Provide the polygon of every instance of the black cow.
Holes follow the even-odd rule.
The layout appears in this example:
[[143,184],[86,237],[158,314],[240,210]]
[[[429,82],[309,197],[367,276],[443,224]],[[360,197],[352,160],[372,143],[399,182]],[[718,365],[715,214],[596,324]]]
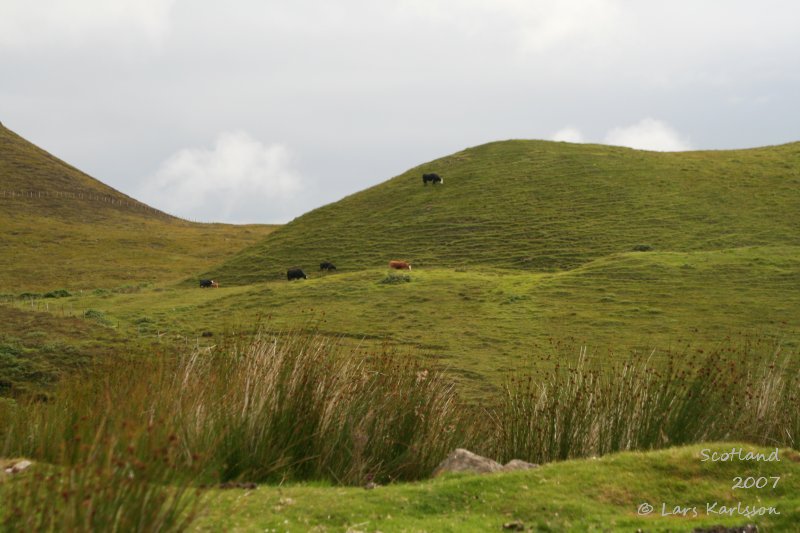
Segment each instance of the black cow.
[[302,269],[298,268],[292,268],[287,271],[287,279],[290,281],[297,279],[307,279],[307,275],[303,271]]
[[202,288],[209,288],[214,287],[214,288],[218,287],[218,283],[213,280],[205,279],[201,279],[199,282],[199,286]]
[[438,174],[434,173],[426,173],[422,175],[423,184],[426,185],[429,181],[433,184],[443,184],[443,179]]
[[336,266],[332,263],[327,261],[325,262],[320,263],[320,271],[325,270],[325,271],[329,271],[336,270]]

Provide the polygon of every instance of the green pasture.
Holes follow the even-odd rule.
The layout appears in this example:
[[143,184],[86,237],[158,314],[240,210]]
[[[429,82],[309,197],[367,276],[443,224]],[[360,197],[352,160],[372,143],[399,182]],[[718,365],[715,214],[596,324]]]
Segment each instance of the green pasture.
[[82,318],[128,339],[148,344],[174,342],[184,346],[210,346],[231,333],[250,333],[261,327],[274,331],[307,330],[349,339],[353,343],[388,343],[405,347],[411,353],[426,356],[477,389],[489,389],[515,370],[576,357],[583,345],[600,361],[629,356],[629,352],[653,353],[656,361],[665,353],[709,349],[722,343],[735,344],[754,336],[770,338],[788,353],[796,353],[800,337],[800,254],[795,247],[753,247],[709,252],[629,252],[602,258],[570,271],[541,273],[481,267],[451,269],[420,268],[399,275],[382,268],[330,273],[309,272],[310,279],[290,282],[284,280],[229,287],[204,289],[186,284],[136,287],[121,291],[87,290],[60,299],[14,300],[10,307],[22,311],[38,310]]

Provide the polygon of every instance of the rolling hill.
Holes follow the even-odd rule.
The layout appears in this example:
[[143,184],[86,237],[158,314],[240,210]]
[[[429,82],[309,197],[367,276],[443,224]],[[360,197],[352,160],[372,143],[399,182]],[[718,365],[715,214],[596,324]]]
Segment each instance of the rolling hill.
[[168,215],[133,199],[87,175],[32,144],[0,124],[0,225],[4,229],[0,236],[0,282],[7,291],[96,288],[175,279],[205,270],[245,246],[266,236],[275,227],[258,225],[246,226],[191,223]]
[[[647,152],[617,147],[533,141],[503,141],[475,147],[419,166],[381,184],[301,216],[210,272],[214,277],[241,284],[283,277],[286,268],[295,265],[312,269],[325,259],[333,262],[343,271],[385,266],[389,259],[408,259],[417,267],[460,268],[483,266],[539,272],[567,271],[596,260],[642,247],[659,252],[699,252],[757,246],[800,246],[800,143],[746,150],[670,153]],[[421,173],[434,171],[445,177],[443,186],[422,186]]]
[[[9,226],[0,243],[15,252],[0,259],[0,278],[18,291],[66,288],[94,289],[59,300],[60,313],[68,317],[98,310],[119,332],[144,341],[160,342],[165,331],[182,339],[252,330],[262,323],[275,330],[309,329],[358,341],[387,342],[430,356],[475,387],[487,391],[508,373],[546,353],[573,358],[587,344],[596,353],[626,357],[629,350],[660,354],[706,348],[725,341],[740,347],[747,336],[766,336],[796,352],[800,339],[800,232],[800,143],[738,151],[657,153],[613,147],[533,141],[506,141],[479,146],[419,166],[381,184],[304,215],[269,234],[273,228],[193,224],[166,216],[121,195],[4,130],[0,177],[19,188],[21,168],[41,190],[70,192],[80,208],[31,195],[3,203],[0,216]],[[387,276],[386,262],[394,257],[411,260],[415,267],[407,278]],[[297,265],[305,268],[311,279],[287,284],[284,269]],[[220,281],[223,288],[205,292],[196,288],[197,273]],[[422,186],[421,173],[435,170],[446,179],[443,185]],[[93,194],[105,194],[114,200],[90,214]],[[20,310],[47,311],[47,303],[15,303]],[[325,274],[315,271],[324,259],[336,263],[338,271]],[[93,290],[134,283],[136,290]]]

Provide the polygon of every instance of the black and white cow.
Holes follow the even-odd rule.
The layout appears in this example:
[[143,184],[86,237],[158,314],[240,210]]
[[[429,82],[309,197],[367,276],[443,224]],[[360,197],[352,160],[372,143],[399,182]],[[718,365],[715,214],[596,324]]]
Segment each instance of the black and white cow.
[[443,179],[438,174],[434,173],[426,173],[422,175],[423,184],[426,185],[429,181],[433,184],[443,184]]

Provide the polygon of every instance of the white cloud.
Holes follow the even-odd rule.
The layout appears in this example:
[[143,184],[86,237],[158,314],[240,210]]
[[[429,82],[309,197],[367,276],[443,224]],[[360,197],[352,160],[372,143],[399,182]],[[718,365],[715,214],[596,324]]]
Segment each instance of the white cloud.
[[576,128],[572,127],[565,127],[556,132],[551,138],[555,141],[558,141],[574,143],[580,143],[584,142],[584,138],[582,132]]
[[611,145],[624,146],[643,150],[664,151],[684,151],[692,149],[689,142],[665,122],[651,118],[646,118],[633,125],[612,129],[607,133],[604,142]]
[[169,16],[175,0],[3,0],[0,4],[0,47],[19,47],[31,45],[80,45],[101,42],[142,43],[157,44],[162,40],[169,28]]
[[163,162],[158,170],[142,185],[141,196],[146,202],[184,218],[231,222],[285,222],[286,208],[303,188],[303,179],[292,167],[290,153],[282,144],[265,145],[242,131],[220,133],[212,149],[190,148],[180,150]]

